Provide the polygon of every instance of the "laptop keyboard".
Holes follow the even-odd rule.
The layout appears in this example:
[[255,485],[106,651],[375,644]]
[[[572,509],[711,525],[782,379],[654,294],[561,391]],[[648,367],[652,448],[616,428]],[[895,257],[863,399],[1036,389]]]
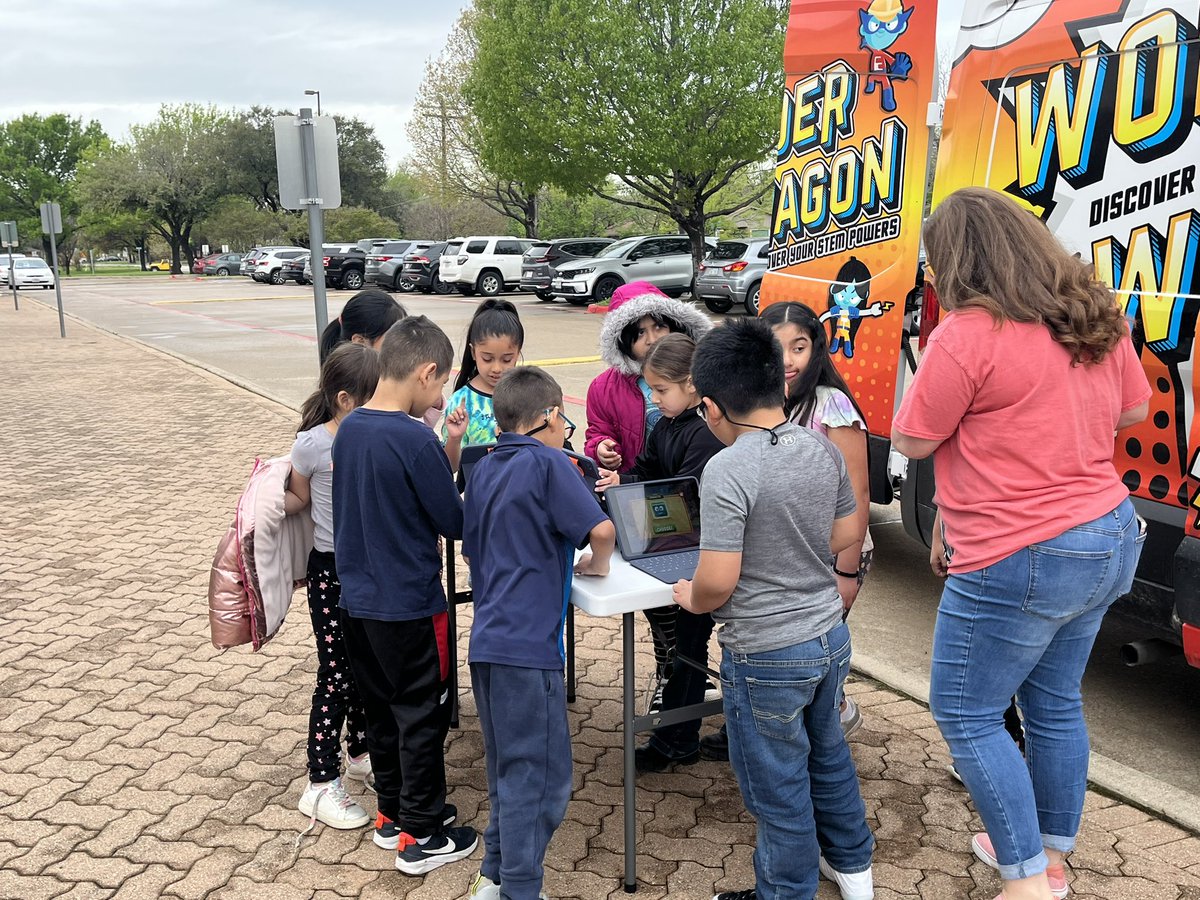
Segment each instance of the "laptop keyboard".
[[631,562],[633,566],[671,585],[681,579],[690,579],[694,576],[699,560],[699,550],[691,550],[683,552],[667,554],[662,556],[639,559]]

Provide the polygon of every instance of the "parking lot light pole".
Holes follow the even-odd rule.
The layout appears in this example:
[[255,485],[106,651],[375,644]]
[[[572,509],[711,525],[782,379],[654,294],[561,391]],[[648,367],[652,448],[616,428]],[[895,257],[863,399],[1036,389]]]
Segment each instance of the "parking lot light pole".
[[316,96],[316,114],[319,118],[321,114],[320,90],[305,90],[304,94],[308,96]]

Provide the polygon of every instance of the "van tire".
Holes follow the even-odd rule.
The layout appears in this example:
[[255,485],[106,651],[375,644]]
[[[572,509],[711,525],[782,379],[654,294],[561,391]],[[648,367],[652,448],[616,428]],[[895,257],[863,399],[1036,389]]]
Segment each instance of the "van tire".
[[[607,275],[600,278],[594,286],[594,299],[597,304],[608,304],[611,300],[612,296],[619,287],[623,286],[623,282],[618,276]],[[568,297],[576,305],[584,305],[587,301],[586,297],[575,298]],[[575,303],[576,298],[582,302]]]
[[477,279],[475,287],[476,291],[481,295],[485,297],[494,297],[501,293],[504,287],[504,280],[502,274],[496,270],[492,269],[486,269],[480,273]]

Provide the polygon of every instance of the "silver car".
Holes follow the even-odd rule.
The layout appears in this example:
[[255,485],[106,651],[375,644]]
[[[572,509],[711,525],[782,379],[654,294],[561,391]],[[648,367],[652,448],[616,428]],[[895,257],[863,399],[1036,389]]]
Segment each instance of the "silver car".
[[584,305],[591,301],[607,303],[616,289],[632,281],[647,281],[674,298],[681,296],[691,288],[693,265],[689,238],[681,235],[657,235],[628,238],[611,244],[593,258],[573,260],[559,266],[551,282],[551,293],[575,305]]
[[709,252],[697,270],[694,287],[695,296],[703,301],[709,310],[719,313],[728,312],[735,304],[742,304],[749,315],[758,315],[760,285],[768,266],[770,241],[766,239],[721,241]]

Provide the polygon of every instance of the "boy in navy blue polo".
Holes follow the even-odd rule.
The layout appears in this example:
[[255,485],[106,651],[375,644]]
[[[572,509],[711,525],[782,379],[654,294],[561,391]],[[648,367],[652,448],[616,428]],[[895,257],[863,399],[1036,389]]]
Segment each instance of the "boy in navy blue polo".
[[485,855],[468,896],[474,900],[538,900],[542,886],[544,856],[551,837],[565,815],[572,784],[572,757],[565,700],[563,635],[575,548],[592,545],[573,570],[579,574],[606,575],[615,541],[615,531],[572,462],[560,451],[573,428],[562,414],[562,390],[551,376],[537,367],[519,367],[504,374],[494,391],[494,415],[502,432],[494,451],[476,465],[467,488],[463,550],[471,569],[475,601],[469,660],[485,751],[491,817],[484,833]]
[[333,501],[336,566],[341,586],[342,629],[350,664],[364,704],[379,812],[373,841],[381,847],[398,850],[395,868],[414,876],[470,855],[478,842],[473,828],[451,828],[457,811],[446,803],[444,747],[450,719],[446,599],[442,585],[438,534],[457,539],[462,533],[463,509],[447,459],[434,433],[419,418],[440,398],[452,364],[452,346],[444,333],[424,316],[397,321],[385,334],[380,351],[380,377],[373,398],[341,422],[333,447]]

